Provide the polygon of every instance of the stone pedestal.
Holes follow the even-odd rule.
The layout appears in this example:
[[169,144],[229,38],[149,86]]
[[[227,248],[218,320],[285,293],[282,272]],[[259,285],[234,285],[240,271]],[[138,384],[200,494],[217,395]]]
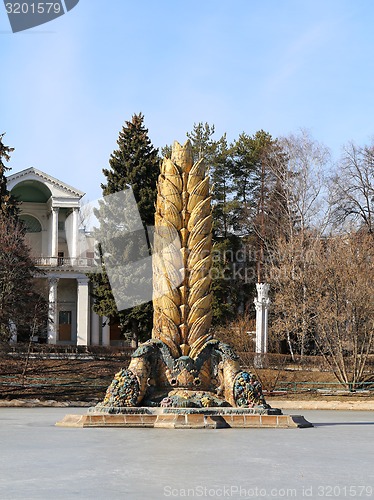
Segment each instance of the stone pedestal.
[[95,412],[94,408],[85,415],[66,415],[62,421],[55,423],[61,427],[131,427],[154,428],[183,429],[210,429],[233,428],[301,428],[314,427],[302,415],[283,415],[280,410],[269,410],[280,414],[267,414],[265,409],[258,413],[251,409],[243,409],[231,408],[219,409],[215,408],[195,409],[174,408],[170,409],[138,407],[128,407],[125,412],[112,414],[108,412]]

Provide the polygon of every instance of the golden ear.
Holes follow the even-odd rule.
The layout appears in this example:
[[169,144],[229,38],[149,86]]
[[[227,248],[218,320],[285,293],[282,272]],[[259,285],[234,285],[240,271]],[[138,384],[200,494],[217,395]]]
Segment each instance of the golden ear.
[[[155,323],[162,326],[153,330],[153,336],[170,344],[183,345],[182,353],[191,355],[190,350],[191,342],[195,343],[201,338],[205,342],[212,337],[207,334],[210,326],[212,297],[210,289],[211,282],[210,273],[211,266],[212,234],[211,199],[209,195],[209,180],[206,174],[206,168],[202,159],[193,164],[193,150],[189,140],[183,146],[176,141],[173,146],[171,159],[163,159],[158,184],[158,193],[156,205],[155,230],[155,250],[153,270],[154,284]],[[170,289],[176,286],[177,294]],[[164,288],[166,293],[159,296]]]

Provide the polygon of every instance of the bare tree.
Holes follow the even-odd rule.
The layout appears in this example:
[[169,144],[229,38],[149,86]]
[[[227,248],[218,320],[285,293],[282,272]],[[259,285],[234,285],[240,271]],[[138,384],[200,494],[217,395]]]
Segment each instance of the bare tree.
[[372,235],[360,233],[343,236],[335,237],[320,243],[320,250],[314,253],[314,265],[309,267],[308,280],[309,286],[314,290],[313,303],[315,327],[314,332],[314,338],[320,352],[331,367],[338,380],[350,388],[356,388],[365,378],[365,368],[370,355],[374,353],[374,248]]
[[326,172],[329,168],[330,158],[329,150],[324,145],[313,139],[308,131],[302,130],[298,135],[291,134],[278,140],[278,144],[283,154],[277,154],[269,156],[270,160],[268,167],[272,175],[270,179],[275,185],[278,203],[274,206],[274,210],[283,211],[283,226],[278,231],[289,239],[301,232],[318,227],[321,231],[326,227],[327,206],[325,199]]
[[335,226],[341,226],[348,222],[352,224],[356,229],[364,226],[369,233],[374,233],[374,144],[367,146],[358,146],[351,142],[344,149],[344,153],[336,168],[330,183],[331,201]]
[[[22,223],[15,218],[9,218],[0,212],[0,339],[5,341],[9,340],[12,334],[11,329],[12,324],[17,326],[17,329],[30,325],[30,321],[34,316],[32,311],[35,301],[39,299],[39,295],[36,289],[35,280],[35,276],[42,276],[43,274],[40,270],[36,268],[30,255],[30,250],[24,239],[25,231]],[[39,306],[36,311],[41,311]],[[47,318],[46,313],[43,318]]]
[[274,302],[275,319],[272,325],[273,333],[280,338],[287,338],[291,352],[297,348],[301,352],[307,341],[314,343],[317,350],[325,359],[339,381],[350,388],[358,386],[365,379],[365,368],[370,355],[374,354],[374,248],[372,235],[359,232],[350,234],[324,238],[309,235],[301,241],[300,234],[291,242],[283,241],[283,246],[279,243],[278,247],[279,251],[277,265],[273,267],[273,281],[277,286]]
[[315,253],[318,249],[319,243],[319,235],[313,232],[296,233],[290,240],[281,235],[276,241],[271,254],[271,264],[268,268],[268,281],[271,285],[273,293],[273,302],[271,314],[271,325],[270,329],[271,335],[280,341],[286,340],[292,358],[297,353],[303,355],[311,352],[313,335],[314,319],[314,298],[315,292],[308,281],[311,273],[309,268],[314,266]]
[[21,375],[21,382],[24,386],[26,378],[27,372],[29,364],[32,347],[35,337],[38,336],[47,330],[48,311],[50,306],[46,298],[47,293],[46,286],[46,280],[44,280],[39,285],[35,285],[34,292],[30,294],[27,315],[25,318],[29,336],[28,343],[28,347]]
[[328,166],[330,157],[327,148],[313,139],[308,132],[302,131],[297,135],[291,135],[278,141],[284,155],[273,155],[268,167],[270,169],[277,194],[274,198],[273,205],[269,204],[269,219],[279,220],[277,224],[271,224],[274,228],[267,241],[269,262],[268,269],[268,279],[275,295],[273,312],[272,331],[280,338],[285,337],[292,357],[296,351],[303,356],[310,347],[311,332],[310,297],[307,280],[307,271],[309,264],[309,256],[314,250],[314,246],[326,228],[328,217],[328,206],[324,201],[325,171]]

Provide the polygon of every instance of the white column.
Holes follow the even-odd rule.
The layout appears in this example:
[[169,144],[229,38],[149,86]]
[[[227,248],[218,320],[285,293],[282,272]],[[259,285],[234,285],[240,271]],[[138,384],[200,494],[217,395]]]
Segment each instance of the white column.
[[102,345],[105,346],[110,346],[110,330],[109,319],[105,317],[103,317],[102,320],[103,327],[102,328]]
[[268,345],[268,311],[270,304],[270,300],[268,296],[270,285],[262,283],[257,283],[256,285],[258,297],[254,299],[254,303],[256,308],[256,354],[258,354],[257,358],[256,366],[259,367],[262,365],[261,359],[261,355],[266,354]]
[[71,249],[71,253],[70,257],[73,259],[76,259],[78,255],[78,229],[79,231],[78,223],[78,219],[79,213],[78,208],[73,208],[72,217],[72,236]]
[[100,343],[100,329],[101,319],[91,308],[91,345],[99,345]]
[[51,277],[53,278],[49,278],[49,307],[48,330],[48,344],[57,344],[58,320],[57,295],[57,290],[59,278]]
[[89,300],[89,279],[85,277],[77,279],[78,284],[77,291],[77,345],[89,345],[90,342],[89,335],[90,303]]
[[51,238],[51,257],[57,258],[58,254],[58,222],[59,208],[57,207],[52,207],[52,217]]

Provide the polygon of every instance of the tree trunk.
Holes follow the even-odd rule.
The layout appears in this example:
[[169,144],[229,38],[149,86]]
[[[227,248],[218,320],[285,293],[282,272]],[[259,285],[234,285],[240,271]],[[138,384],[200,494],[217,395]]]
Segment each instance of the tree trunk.
[[132,347],[137,348],[139,343],[139,333],[138,322],[136,319],[132,319],[131,322],[132,339],[131,343]]

